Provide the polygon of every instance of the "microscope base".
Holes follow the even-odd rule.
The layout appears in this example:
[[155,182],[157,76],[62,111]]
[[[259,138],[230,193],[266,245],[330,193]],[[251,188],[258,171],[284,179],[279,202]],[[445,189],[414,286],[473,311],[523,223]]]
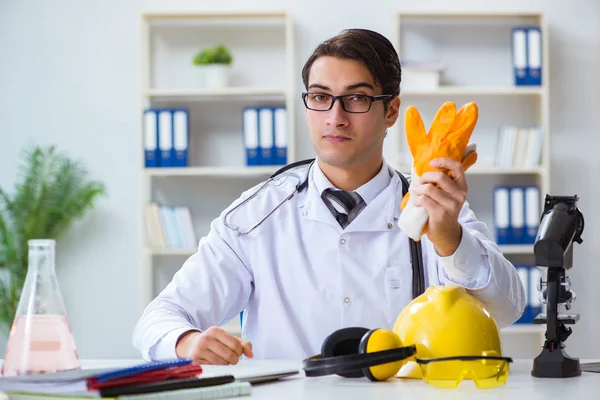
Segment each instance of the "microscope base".
[[572,358],[561,348],[554,351],[544,348],[538,357],[534,359],[532,374],[532,376],[542,378],[562,378],[573,377],[581,375],[580,363],[578,358]]

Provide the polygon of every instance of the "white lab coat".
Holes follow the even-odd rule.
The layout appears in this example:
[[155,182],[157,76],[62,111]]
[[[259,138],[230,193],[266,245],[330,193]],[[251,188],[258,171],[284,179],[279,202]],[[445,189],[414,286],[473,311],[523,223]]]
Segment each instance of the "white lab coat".
[[[397,227],[403,185],[391,167],[392,176],[389,185],[343,230],[325,204],[310,178],[308,188],[287,201],[260,226],[248,235],[241,237],[222,223],[225,213],[255,191],[258,186],[246,192],[212,222],[209,234],[201,239],[197,253],[189,258],[170,283],[147,307],[134,330],[133,343],[145,359],[176,358],[175,347],[178,336],[190,329],[204,330],[212,326],[224,324],[244,310],[242,336],[252,342],[255,358],[299,359],[319,353],[324,339],[338,328],[353,326],[391,328],[400,311],[412,300],[412,270],[408,237]],[[465,204],[459,216],[463,229],[462,241],[454,255],[440,258],[425,235],[422,240],[426,285],[454,284],[466,287],[489,307],[500,327],[510,324],[519,318],[524,308],[524,290],[514,266],[503,257],[486,227]],[[229,215],[228,222],[239,226],[242,231],[249,229],[291,193],[298,182],[294,177],[286,177],[269,185],[254,198]],[[302,181],[313,168],[305,167],[297,171]]]

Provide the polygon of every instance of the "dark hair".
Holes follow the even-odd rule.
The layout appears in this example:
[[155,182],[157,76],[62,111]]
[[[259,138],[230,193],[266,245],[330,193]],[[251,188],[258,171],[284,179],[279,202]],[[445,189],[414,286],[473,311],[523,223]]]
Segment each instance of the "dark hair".
[[337,35],[319,44],[308,59],[302,70],[302,80],[307,90],[310,70],[315,60],[324,56],[331,56],[342,59],[351,59],[362,63],[370,72],[373,76],[376,84],[382,86],[382,94],[400,95],[401,67],[396,50],[387,38],[376,32],[364,29],[345,29]]

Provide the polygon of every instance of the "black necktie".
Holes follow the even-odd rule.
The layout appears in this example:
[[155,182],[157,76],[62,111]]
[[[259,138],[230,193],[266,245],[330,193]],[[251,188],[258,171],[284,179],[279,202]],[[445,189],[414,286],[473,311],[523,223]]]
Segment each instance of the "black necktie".
[[[322,195],[326,205],[333,214],[340,225],[344,228],[356,217],[366,204],[360,195],[355,192],[330,189],[326,189]],[[338,211],[333,203],[337,204],[342,208],[342,212]]]

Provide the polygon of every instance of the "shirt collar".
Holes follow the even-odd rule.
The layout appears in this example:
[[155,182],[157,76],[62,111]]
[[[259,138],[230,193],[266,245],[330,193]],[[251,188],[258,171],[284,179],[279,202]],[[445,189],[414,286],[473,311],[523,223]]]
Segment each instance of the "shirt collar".
[[[384,160],[381,168],[377,175],[360,187],[355,190],[363,199],[367,205],[380,194],[390,183],[392,175],[392,172],[389,166]],[[338,189],[329,181],[320,168],[318,162],[313,163],[313,170],[312,177],[313,183],[320,195],[322,195],[323,191],[330,188]]]

